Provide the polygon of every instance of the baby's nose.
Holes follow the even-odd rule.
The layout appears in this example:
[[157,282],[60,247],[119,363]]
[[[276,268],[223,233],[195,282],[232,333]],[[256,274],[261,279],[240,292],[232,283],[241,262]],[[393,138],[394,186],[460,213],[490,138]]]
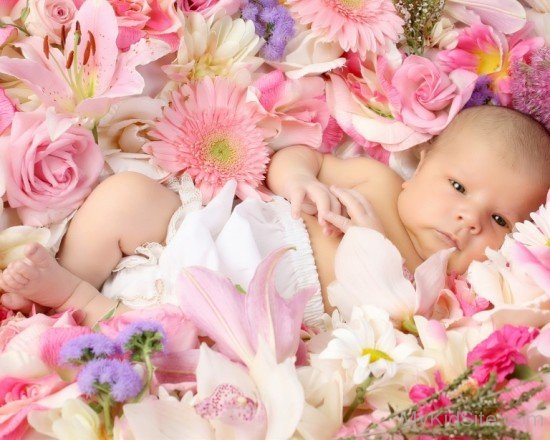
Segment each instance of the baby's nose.
[[481,225],[480,216],[478,212],[473,209],[466,210],[462,210],[457,214],[457,218],[460,223],[468,228],[470,233],[474,234],[478,234],[481,230]]

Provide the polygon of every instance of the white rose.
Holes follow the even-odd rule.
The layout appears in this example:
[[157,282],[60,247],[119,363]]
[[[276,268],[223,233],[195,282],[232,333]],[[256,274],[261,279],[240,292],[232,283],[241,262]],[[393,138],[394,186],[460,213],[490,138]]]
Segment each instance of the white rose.
[[311,74],[315,75],[326,72],[345,65],[345,58],[342,57],[343,51],[338,44],[324,40],[322,37],[314,35],[311,30],[305,29],[295,35],[293,39],[289,41],[285,49],[285,54],[282,62],[270,62],[269,64],[285,72],[288,77],[292,79],[296,79]]
[[46,228],[37,228],[29,226],[13,226],[0,232],[0,268],[1,270],[5,269],[10,262],[24,258],[24,249],[26,245],[36,242],[47,246],[51,232]]

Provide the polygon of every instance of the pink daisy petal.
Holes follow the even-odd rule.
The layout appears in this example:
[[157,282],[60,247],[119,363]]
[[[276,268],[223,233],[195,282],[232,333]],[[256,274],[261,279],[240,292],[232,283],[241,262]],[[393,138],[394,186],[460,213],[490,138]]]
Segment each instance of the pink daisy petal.
[[253,194],[258,189],[264,177],[268,160],[269,150],[264,140],[263,131],[256,125],[263,117],[256,103],[246,101],[246,89],[238,86],[229,80],[219,77],[212,79],[208,77],[197,82],[183,86],[172,94],[172,102],[164,111],[163,117],[150,134],[159,140],[147,144],[143,149],[153,155],[153,163],[173,173],[187,172],[201,191],[205,204],[215,195],[228,180],[235,179],[240,187],[248,187]]
[[302,25],[310,25],[314,31],[330,40],[338,43],[346,51],[358,52],[364,58],[367,52],[383,53],[387,41],[397,42],[399,34],[403,31],[403,20],[399,17],[391,0],[288,0],[287,2],[293,14]]

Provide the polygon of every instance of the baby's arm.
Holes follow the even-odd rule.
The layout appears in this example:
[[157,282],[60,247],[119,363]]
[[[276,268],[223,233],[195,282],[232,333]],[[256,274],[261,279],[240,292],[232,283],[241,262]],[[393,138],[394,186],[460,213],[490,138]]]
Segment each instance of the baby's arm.
[[361,158],[341,159],[329,154],[322,154],[308,147],[296,146],[279,150],[273,157],[269,166],[267,181],[268,185],[273,192],[284,197],[291,202],[293,209],[293,215],[297,217],[301,210],[309,214],[318,214],[319,222],[323,224],[327,213],[331,212],[337,215],[341,214],[341,204],[334,192],[330,190],[331,186],[346,188],[353,188],[371,181],[377,180],[378,176],[388,173],[388,168],[378,162],[368,158]]

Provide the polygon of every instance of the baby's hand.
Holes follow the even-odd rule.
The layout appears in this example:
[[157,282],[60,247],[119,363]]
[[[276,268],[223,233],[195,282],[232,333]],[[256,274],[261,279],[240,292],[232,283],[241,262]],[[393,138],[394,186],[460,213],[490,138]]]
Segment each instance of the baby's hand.
[[352,189],[344,189],[331,186],[330,191],[336,196],[347,212],[348,217],[344,215],[337,214],[333,212],[327,212],[324,217],[330,223],[344,233],[352,226],[357,226],[369,228],[384,233],[384,229],[382,224],[377,215],[375,214],[371,204],[361,193]]
[[330,227],[325,220],[325,215],[329,212],[339,216],[341,209],[341,205],[336,196],[330,190],[327,185],[323,184],[314,177],[305,176],[296,178],[288,185],[287,195],[292,207],[292,217],[299,218],[301,212],[312,215],[317,215],[320,224],[326,227]]

